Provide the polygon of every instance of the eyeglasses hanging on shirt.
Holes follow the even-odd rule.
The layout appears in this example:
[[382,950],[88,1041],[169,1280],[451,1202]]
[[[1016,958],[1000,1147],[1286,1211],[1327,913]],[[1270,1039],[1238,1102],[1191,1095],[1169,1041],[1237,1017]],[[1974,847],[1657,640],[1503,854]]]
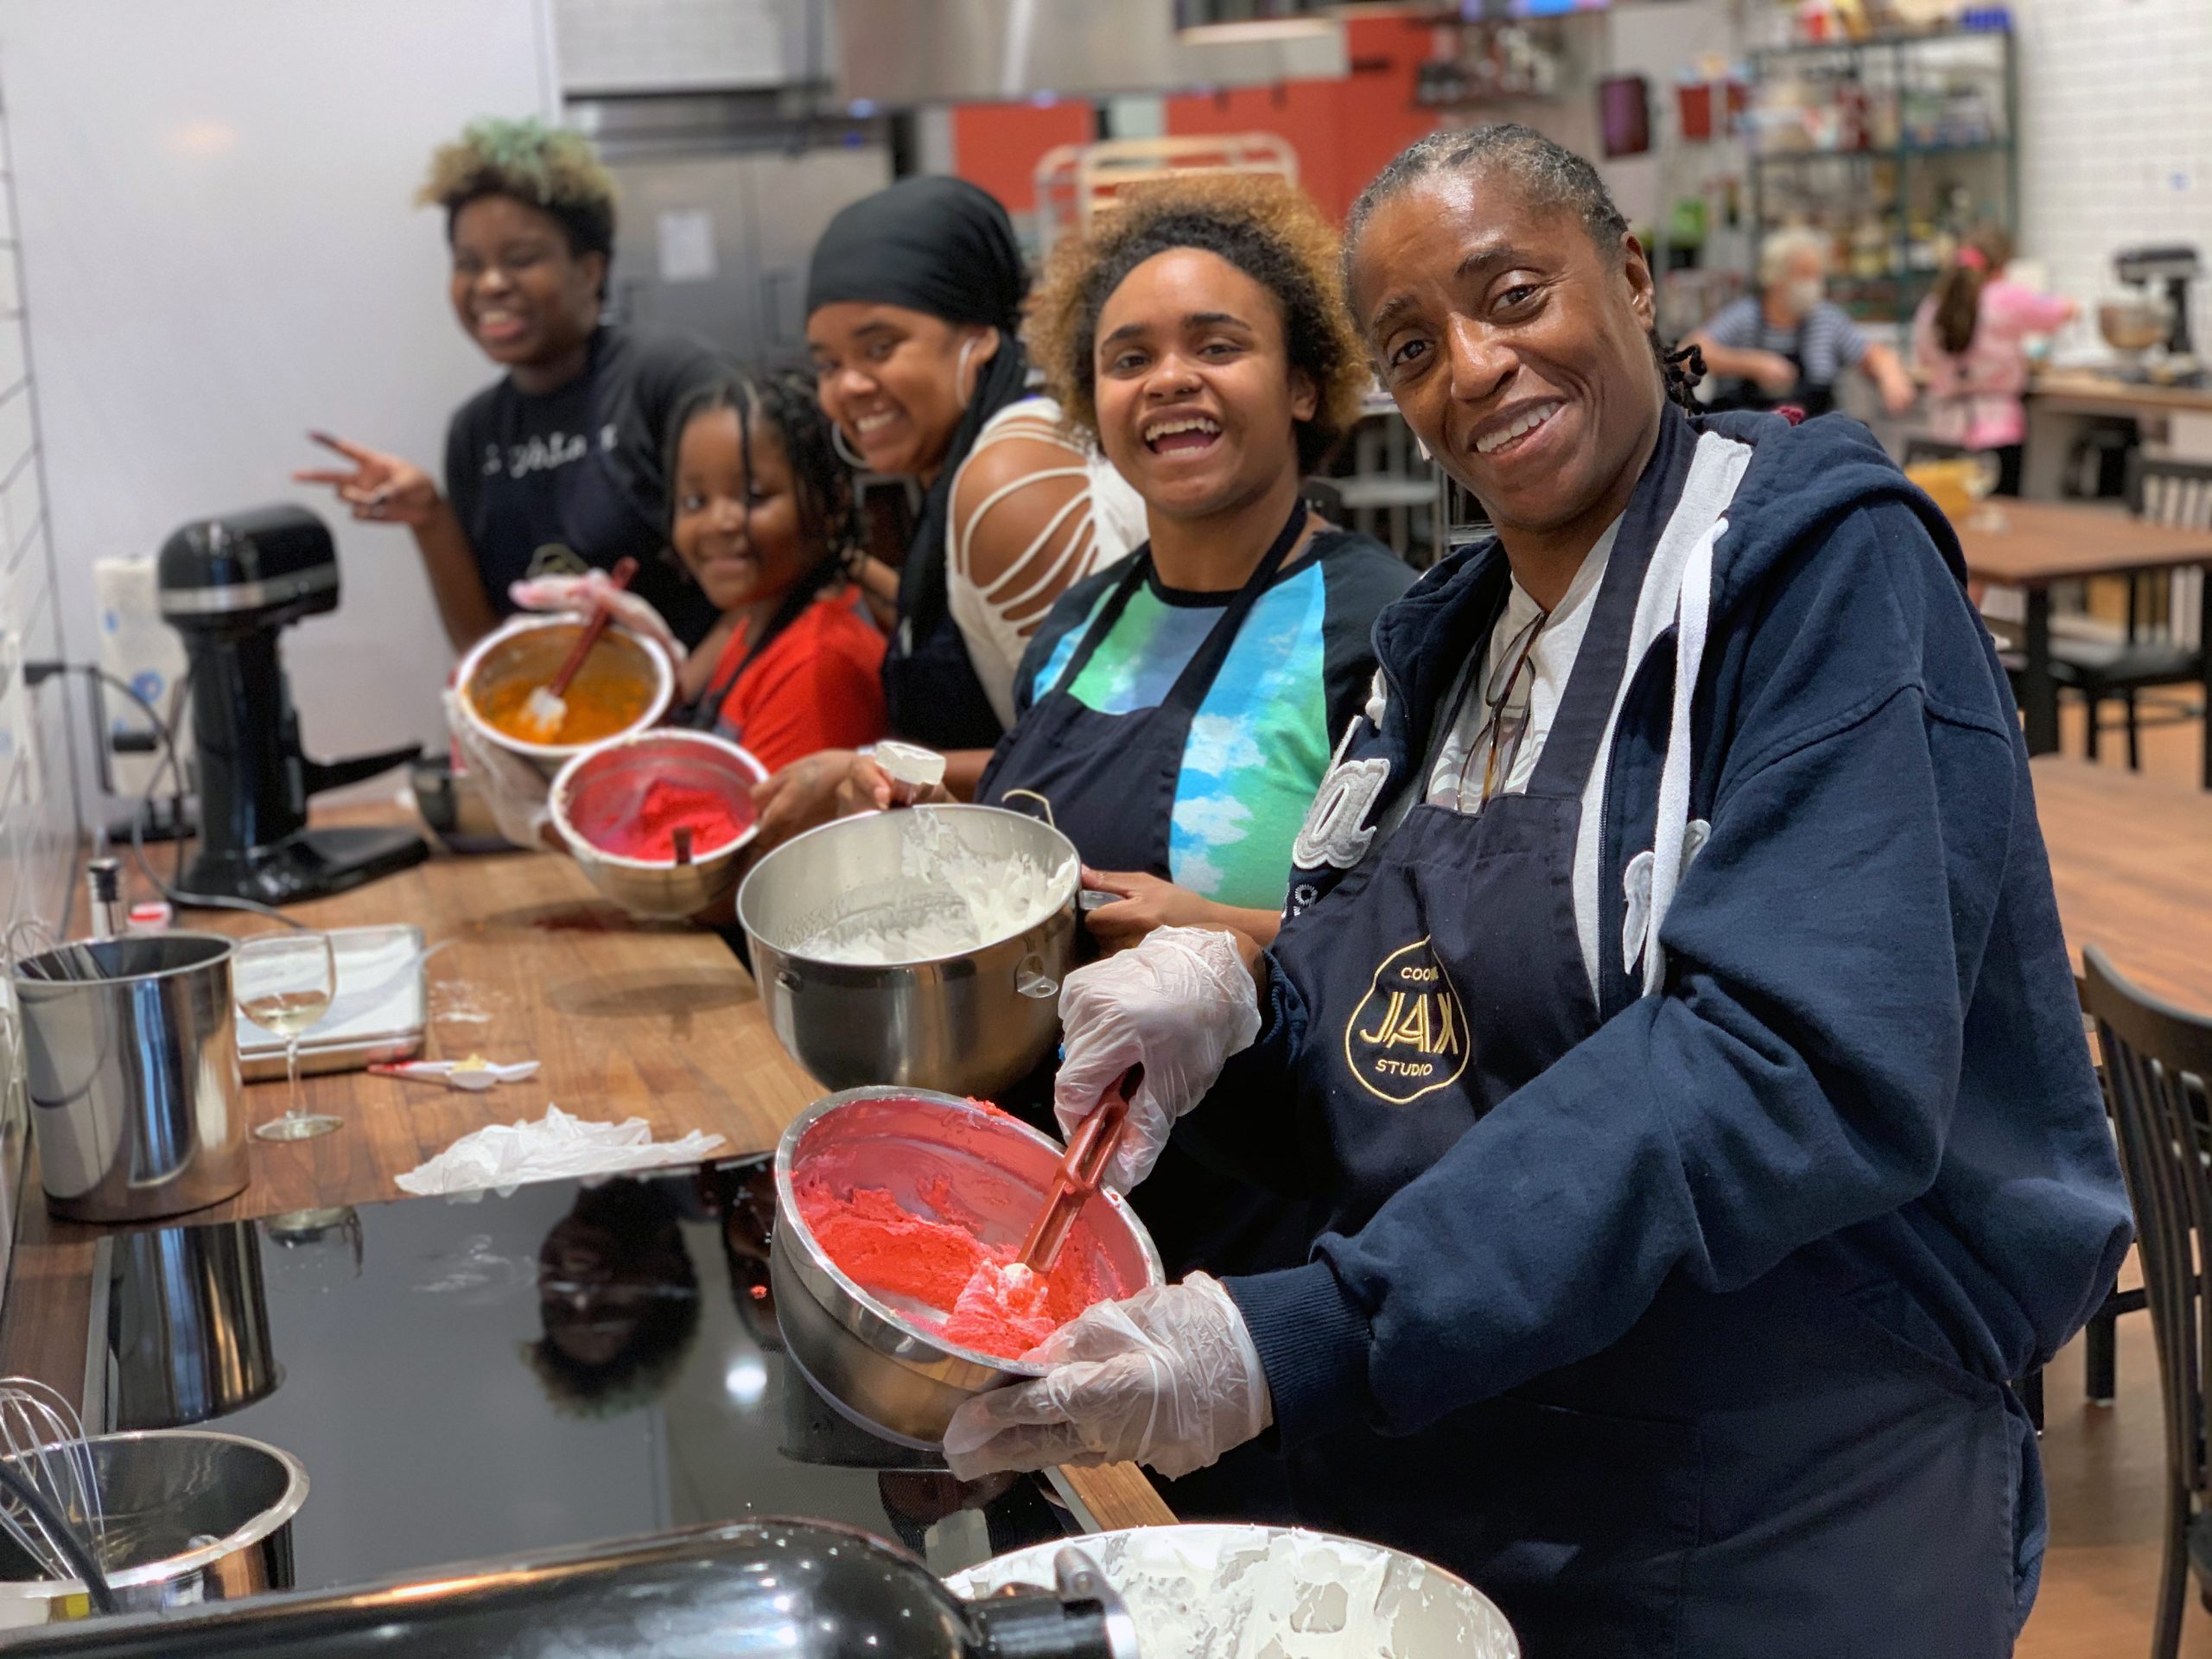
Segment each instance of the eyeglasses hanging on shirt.
[[[1449,753],[1477,710],[1463,703],[1440,766],[1431,773],[1429,803],[1469,815],[1478,813],[1493,798],[1509,790],[1529,724],[1536,676],[1533,649],[1550,614],[1540,610],[1496,653],[1482,690],[1482,723],[1455,758]],[[1479,793],[1471,796],[1470,786],[1478,759],[1481,765]]]

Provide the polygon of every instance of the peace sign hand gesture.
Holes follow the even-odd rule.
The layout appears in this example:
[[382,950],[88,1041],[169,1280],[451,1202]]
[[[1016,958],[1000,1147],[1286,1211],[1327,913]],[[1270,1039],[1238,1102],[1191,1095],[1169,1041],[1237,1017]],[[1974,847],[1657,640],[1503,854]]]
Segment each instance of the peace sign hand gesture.
[[423,470],[399,456],[377,451],[319,430],[309,430],[309,439],[353,463],[349,468],[299,469],[291,474],[296,482],[330,486],[340,499],[349,505],[356,520],[421,526],[442,504],[436,482]]

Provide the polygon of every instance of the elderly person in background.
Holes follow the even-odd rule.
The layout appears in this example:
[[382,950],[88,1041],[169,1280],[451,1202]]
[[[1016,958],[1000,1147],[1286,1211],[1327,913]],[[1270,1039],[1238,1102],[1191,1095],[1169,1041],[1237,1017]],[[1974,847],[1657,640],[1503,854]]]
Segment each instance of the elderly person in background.
[[1855,367],[1875,385],[1890,415],[1902,414],[1913,404],[1916,388],[1895,351],[1867,338],[1847,313],[1824,297],[1829,254],[1828,238],[1808,228],[1777,232],[1763,243],[1759,263],[1760,293],[1731,302],[1689,338],[1701,350],[1707,372],[1719,379],[1713,407],[1761,410],[1791,404],[1815,416],[1836,407],[1835,384],[1844,370]]

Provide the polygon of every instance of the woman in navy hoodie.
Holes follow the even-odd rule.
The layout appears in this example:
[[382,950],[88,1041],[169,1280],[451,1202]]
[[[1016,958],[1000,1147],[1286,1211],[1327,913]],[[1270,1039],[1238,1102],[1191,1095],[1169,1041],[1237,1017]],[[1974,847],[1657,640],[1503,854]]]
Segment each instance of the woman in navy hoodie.
[[1285,1456],[1302,1521],[1410,1549],[1464,1573],[1502,1603],[1532,1656],[2004,1655],[2032,1601],[2047,1526],[2033,1431],[2010,1387],[2078,1329],[2110,1284],[2130,1235],[2128,1212],[2083,1039],[2014,710],[1946,523],[1855,423],[1752,414],[1694,419],[1674,401],[1688,374],[1656,354],[1649,266],[1586,162],[1510,125],[1422,140],[1369,188],[1347,233],[1347,289],[1378,373],[1423,443],[1483,504],[1497,535],[1433,569],[1376,625],[1379,672],[1295,846],[1284,929],[1265,953],[1229,933],[1173,928],[1068,979],[1058,1110],[1072,1123],[1134,1063],[1146,1067],[1114,1176],[1135,1182],[1167,1135],[1231,1171],[1325,1203],[1332,1224],[1305,1266],[1219,1283],[1203,1276],[1089,1312],[1039,1351],[1047,1375],[964,1408],[946,1440],[956,1471],[1132,1458],[1176,1475],[1262,1434]]

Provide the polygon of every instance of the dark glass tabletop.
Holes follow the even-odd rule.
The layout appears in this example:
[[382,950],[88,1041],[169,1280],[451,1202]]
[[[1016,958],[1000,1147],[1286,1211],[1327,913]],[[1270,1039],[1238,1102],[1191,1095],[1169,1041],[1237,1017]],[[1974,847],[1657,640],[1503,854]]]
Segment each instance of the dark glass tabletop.
[[774,1195],[767,1160],[752,1159],[636,1179],[536,1185],[468,1202],[435,1198],[120,1235],[104,1240],[86,1424],[96,1430],[201,1424],[280,1446],[306,1465],[311,1491],[292,1529],[298,1588],[354,1582],[458,1560],[719,1521],[781,1515],[843,1522],[906,1543],[941,1573],[1078,1529],[1046,1484],[1027,1478],[971,1488],[842,1419],[784,1358],[766,1272]]

